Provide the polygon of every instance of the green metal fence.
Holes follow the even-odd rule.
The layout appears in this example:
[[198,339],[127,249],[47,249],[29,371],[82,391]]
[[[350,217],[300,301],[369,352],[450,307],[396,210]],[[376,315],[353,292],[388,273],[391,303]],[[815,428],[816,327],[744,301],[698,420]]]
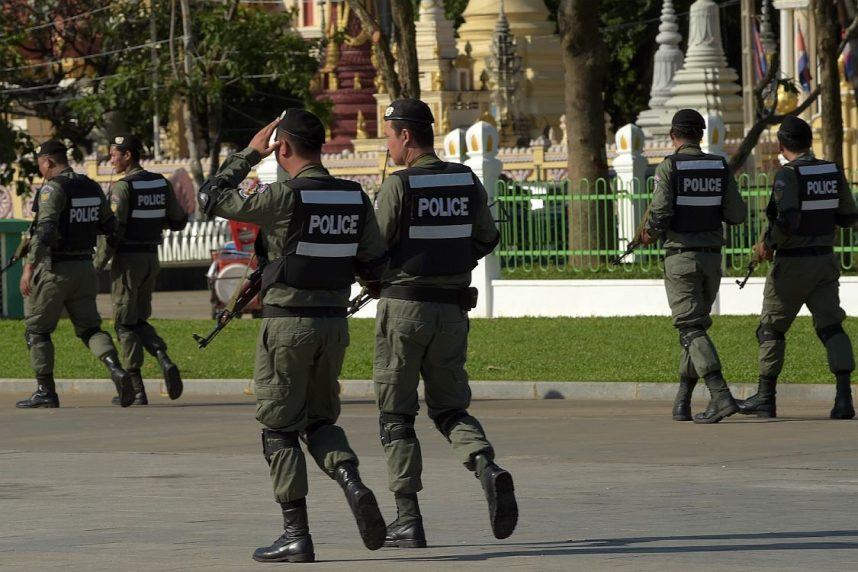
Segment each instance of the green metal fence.
[[[499,180],[496,188],[497,212],[500,222],[501,240],[496,252],[506,272],[547,276],[599,276],[603,274],[619,277],[649,276],[661,273],[664,250],[655,246],[640,248],[621,265],[613,267],[609,261],[624,251],[652,197],[654,182],[651,176],[644,181],[636,179],[624,189],[616,179],[598,179],[594,185],[585,180],[579,182],[577,192],[573,193],[571,181],[516,182]],[[745,224],[726,227],[725,269],[728,274],[740,274],[748,264],[752,246],[759,238],[767,223],[765,213],[770,194],[772,175],[765,173],[753,175],[742,174],[737,180],[742,195],[747,204],[748,214]],[[857,237],[852,229],[840,230],[835,250],[839,254],[843,271],[854,270],[853,254],[858,253]],[[597,244],[585,249],[571,249],[569,233],[579,227],[595,227],[595,234],[601,238]]]

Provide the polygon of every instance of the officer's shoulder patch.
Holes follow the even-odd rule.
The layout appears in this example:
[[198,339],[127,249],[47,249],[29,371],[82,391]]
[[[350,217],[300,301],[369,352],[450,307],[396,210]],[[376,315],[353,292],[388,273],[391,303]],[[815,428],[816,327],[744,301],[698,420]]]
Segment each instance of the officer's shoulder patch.
[[257,194],[261,195],[269,191],[271,187],[271,185],[267,183],[263,183],[258,179],[254,179],[241,184],[239,190],[239,194],[243,199],[247,199],[251,196]]

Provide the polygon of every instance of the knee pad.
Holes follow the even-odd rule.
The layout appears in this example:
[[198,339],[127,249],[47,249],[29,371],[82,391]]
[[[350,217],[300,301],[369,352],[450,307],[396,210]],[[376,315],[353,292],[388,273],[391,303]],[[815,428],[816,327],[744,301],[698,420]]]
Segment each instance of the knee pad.
[[433,417],[433,420],[437,429],[448,441],[450,440],[449,436],[453,428],[463,419],[470,416],[466,410],[447,410]]
[[823,344],[826,344],[829,340],[837,335],[841,334],[845,334],[841,323],[836,324],[817,329],[816,331],[817,335]]
[[706,335],[706,332],[704,328],[700,326],[690,326],[692,327],[681,328],[679,331],[679,340],[682,347],[688,349],[694,339]]
[[114,325],[114,329],[119,337],[124,334],[128,334],[135,333],[136,326],[134,325],[124,324],[117,322]]
[[380,438],[383,445],[391,444],[394,441],[411,438],[416,438],[416,433],[414,430],[415,416],[407,415],[385,413],[381,413],[379,417]]
[[28,329],[25,329],[24,334],[24,338],[29,350],[32,346],[38,343],[51,343],[51,334],[43,334],[34,332]]
[[311,439],[316,432],[325,428],[332,425],[332,423],[326,420],[318,420],[308,425],[305,431],[306,437],[308,440]]
[[756,331],[756,335],[759,343],[761,344],[768,341],[785,341],[785,335],[782,333],[775,330],[770,325],[760,324]]
[[93,328],[83,331],[79,336],[79,337],[85,345],[88,345],[89,340],[95,335],[102,332],[101,328],[95,327],[97,328]]
[[299,435],[297,431],[287,431],[266,428],[261,431],[261,437],[264,457],[270,466],[272,456],[279,451],[291,448],[300,450],[299,441]]

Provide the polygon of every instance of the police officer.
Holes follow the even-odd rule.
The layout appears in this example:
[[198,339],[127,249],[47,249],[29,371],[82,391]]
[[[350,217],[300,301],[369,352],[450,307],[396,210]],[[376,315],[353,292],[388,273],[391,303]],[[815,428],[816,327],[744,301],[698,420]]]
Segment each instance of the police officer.
[[381,439],[387,459],[390,490],[394,493],[398,518],[388,527],[386,547],[425,547],[426,541],[417,495],[422,488],[422,456],[414,425],[418,407],[418,379],[423,376],[428,414],[466,468],[476,473],[488,501],[491,527],[496,538],[510,537],[518,519],[512,476],[494,463],[494,451],[477,419],[467,412],[471,397],[465,365],[469,324],[467,312],[473,305],[470,275],[478,260],[491,252],[500,239],[487,204],[487,193],[469,167],[441,161],[434,152],[433,114],[423,101],[401,98],[386,109],[384,130],[390,155],[395,164],[408,167],[385,180],[378,193],[376,214],[381,232],[389,247],[391,260],[382,280],[377,317],[373,379],[380,416]]
[[31,248],[23,268],[20,289],[25,299],[25,336],[38,387],[30,398],[17,402],[19,408],[60,407],[54,379],[54,348],[51,338],[64,308],[68,313],[76,334],[105,365],[116,387],[123,407],[130,406],[134,398],[130,375],[121,367],[115,347],[109,335],[100,328],[101,320],[96,307],[97,277],[91,260],[98,233],[111,235],[117,226],[100,186],[88,177],[76,173],[69,167],[66,146],[58,140],[49,140],[36,149],[39,171],[47,181],[38,191],[33,202],[34,220],[31,229]]
[[[268,260],[262,281],[263,319],[258,338],[254,378],[256,386],[257,418],[265,427],[262,431],[263,454],[269,464],[276,500],[281,504],[286,532],[270,546],[257,549],[252,556],[257,561],[313,562],[314,550],[308,526],[306,500],[308,489],[305,459],[299,444],[300,438],[320,468],[342,486],[365,545],[373,551],[384,544],[385,525],[374,495],[361,481],[357,468],[358,460],[343,431],[336,423],[340,410],[338,378],[349,339],[346,311],[350,289],[356,274],[367,280],[378,280],[387,256],[380,237],[372,205],[358,183],[332,177],[320,162],[326,132],[320,120],[308,111],[290,108],[281,121],[276,120],[256,134],[247,148],[228,157],[216,175],[200,189],[199,202],[206,214],[259,224]],[[238,188],[253,166],[274,151],[278,164],[292,176],[289,181]],[[276,140],[269,147],[269,141],[276,128]]]
[[[143,170],[140,165],[141,145],[138,139],[130,135],[117,135],[111,139],[110,160],[115,172],[126,175],[111,187],[108,197],[111,209],[117,218],[117,229],[113,248],[104,241],[100,241],[96,262],[96,268],[103,268],[112,256],[110,275],[115,329],[122,349],[124,365],[131,377],[135,393],[134,405],[147,405],[148,401],[141,374],[144,348],[157,359],[161,368],[169,397],[175,400],[182,394],[183,386],[179,369],[168,357],[166,344],[147,320],[151,314],[151,299],[160,268],[157,250],[162,241],[162,230],[168,228],[175,231],[182,230],[187,223],[187,216],[177,201],[171,185],[162,175]],[[114,404],[118,403],[118,397],[114,397]]]
[[776,173],[772,194],[766,212],[769,222],[762,241],[753,248],[760,259],[774,260],[766,279],[762,311],[757,336],[759,343],[759,384],[757,393],[739,404],[741,412],[762,417],[776,417],[776,383],[783,366],[785,350],[785,335],[802,306],[806,304],[812,315],[815,329],[826,350],[829,368],[836,378],[836,397],[830,415],[831,419],[851,419],[855,416],[849,378],[855,366],[851,341],[841,326],[846,314],[839,304],[840,263],[833,251],[837,227],[852,227],[858,217],[855,202],[843,173],[835,163],[815,158],[811,150],[812,134],[810,126],[799,117],[789,116],[781,123],[777,135],[781,154],[789,161]]
[[692,421],[690,402],[693,390],[699,378],[703,378],[712,396],[705,411],[692,417],[695,423],[716,423],[739,410],[722,375],[721,364],[715,347],[707,332],[712,323],[710,312],[720,286],[723,237],[722,221],[732,225],[743,223],[746,217],[746,208],[725,160],[720,156],[704,154],[699,146],[706,124],[698,111],[682,108],[672,118],[670,136],[675,151],[656,168],[654,194],[642,239],[646,245],[663,237],[665,250],[664,269],[666,291],[674,326],[678,329],[681,347],[679,388],[673,408],[673,420]]

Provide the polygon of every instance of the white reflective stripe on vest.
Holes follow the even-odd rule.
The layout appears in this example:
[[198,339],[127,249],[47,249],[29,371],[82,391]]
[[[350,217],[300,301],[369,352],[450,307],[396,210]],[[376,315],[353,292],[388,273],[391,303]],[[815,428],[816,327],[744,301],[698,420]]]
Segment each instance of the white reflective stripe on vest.
[[838,169],[836,164],[822,164],[818,165],[801,166],[797,168],[801,175],[814,175],[832,173],[837,173]]
[[71,206],[76,207],[97,206],[101,204],[101,199],[98,197],[90,197],[88,198],[73,198],[71,201]]
[[166,216],[166,209],[154,209],[150,210],[133,210],[131,213],[131,218],[146,219],[161,218]]
[[316,257],[351,257],[357,255],[358,243],[333,244],[313,243],[300,241],[297,246],[296,250],[296,254],[305,256]]
[[362,204],[363,201],[361,192],[357,191],[327,190],[300,190],[302,202],[309,204]]
[[826,210],[831,210],[839,208],[839,199],[827,199],[823,200],[803,201],[801,207],[801,211]]
[[724,162],[717,160],[695,160],[693,161],[676,161],[676,166],[677,170],[725,170]]
[[463,186],[474,186],[474,179],[471,173],[449,173],[447,174],[413,175],[409,177],[409,186],[412,188],[452,187]]
[[131,186],[135,189],[152,189],[166,187],[168,182],[164,179],[156,179],[154,180],[137,180],[131,181]]
[[722,203],[722,196],[708,197],[682,196],[677,196],[677,205],[683,206],[702,207],[720,206]]
[[409,237],[413,239],[453,239],[470,237],[472,233],[472,224],[462,224],[460,225],[422,226],[410,226],[409,231]]

